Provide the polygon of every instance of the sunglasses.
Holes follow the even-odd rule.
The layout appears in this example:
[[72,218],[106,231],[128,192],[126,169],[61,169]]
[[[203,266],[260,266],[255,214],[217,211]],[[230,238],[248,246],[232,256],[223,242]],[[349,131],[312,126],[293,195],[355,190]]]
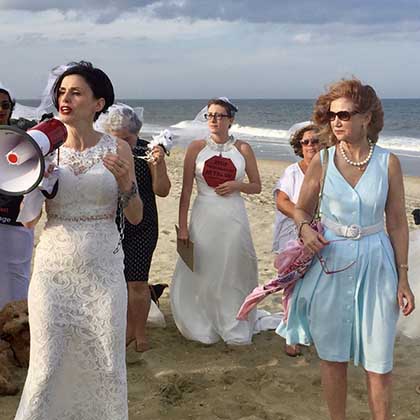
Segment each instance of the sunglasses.
[[319,261],[323,271],[325,274],[329,275],[342,272],[352,267],[356,262],[356,261],[351,262],[351,263],[344,267],[336,270],[331,270],[328,268],[326,260],[319,254],[317,253],[316,255]]
[[319,139],[315,138],[313,139],[308,139],[300,140],[300,144],[305,146],[312,145],[316,145],[320,143]]
[[[317,253],[316,252],[316,257],[317,257],[322,269],[325,274],[329,275],[342,272],[352,267],[356,262],[356,260],[353,261],[347,265],[341,268],[334,270],[330,270],[327,265],[326,261],[321,254]],[[337,242],[341,242],[351,240],[348,238],[344,238],[340,239],[330,240],[329,243]]]
[[358,111],[337,111],[339,112],[328,111],[327,113],[327,117],[330,122],[336,121],[335,120],[337,116],[340,121],[349,121],[353,115],[358,114]]
[[4,102],[0,102],[0,109],[7,110],[11,109],[11,105],[13,105],[8,101],[2,101]]

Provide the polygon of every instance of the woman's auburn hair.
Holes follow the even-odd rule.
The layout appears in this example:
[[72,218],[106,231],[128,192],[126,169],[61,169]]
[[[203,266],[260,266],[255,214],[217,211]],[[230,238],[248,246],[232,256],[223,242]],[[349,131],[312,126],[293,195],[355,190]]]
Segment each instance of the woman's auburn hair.
[[320,129],[320,139],[327,147],[336,144],[337,140],[332,131],[330,122],[327,115],[330,109],[331,102],[340,98],[346,98],[352,101],[354,105],[354,110],[361,114],[371,113],[371,119],[367,129],[367,137],[373,144],[377,142],[379,133],[382,129],[384,124],[384,116],[382,104],[374,89],[369,85],[363,85],[361,81],[356,78],[350,79],[343,79],[328,86],[326,93],[318,97],[314,108],[312,120],[317,124]]

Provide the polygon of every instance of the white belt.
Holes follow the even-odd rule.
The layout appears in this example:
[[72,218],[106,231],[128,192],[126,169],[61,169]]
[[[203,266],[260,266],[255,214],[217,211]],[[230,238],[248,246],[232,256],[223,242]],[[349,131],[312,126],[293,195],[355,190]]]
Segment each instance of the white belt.
[[347,225],[342,225],[326,217],[321,217],[321,223],[336,234],[343,237],[350,239],[357,240],[362,237],[380,232],[384,230],[384,225],[382,221],[374,225],[363,227],[359,225],[355,224]]
[[115,218],[115,214],[101,215],[84,216],[74,217],[70,217],[58,215],[56,214],[48,213],[48,220],[53,220],[55,219],[61,221],[77,222],[92,221],[111,220]]

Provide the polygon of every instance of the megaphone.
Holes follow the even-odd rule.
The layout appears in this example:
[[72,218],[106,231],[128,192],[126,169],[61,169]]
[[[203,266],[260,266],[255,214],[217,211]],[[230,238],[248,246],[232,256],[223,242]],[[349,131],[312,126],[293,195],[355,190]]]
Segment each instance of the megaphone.
[[16,127],[4,125],[0,127],[0,193],[6,195],[17,196],[29,193],[37,187],[43,178],[45,170],[45,166],[44,157],[51,153],[63,144],[67,137],[67,130],[64,124],[58,120],[53,118],[40,123],[26,132]]

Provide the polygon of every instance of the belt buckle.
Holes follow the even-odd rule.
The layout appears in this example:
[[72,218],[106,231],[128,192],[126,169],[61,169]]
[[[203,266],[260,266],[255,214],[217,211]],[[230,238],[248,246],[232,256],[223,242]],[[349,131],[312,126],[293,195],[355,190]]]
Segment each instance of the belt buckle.
[[357,240],[361,238],[362,232],[362,228],[361,226],[356,224],[352,224],[352,225],[347,226],[346,231],[346,237],[353,240]]

